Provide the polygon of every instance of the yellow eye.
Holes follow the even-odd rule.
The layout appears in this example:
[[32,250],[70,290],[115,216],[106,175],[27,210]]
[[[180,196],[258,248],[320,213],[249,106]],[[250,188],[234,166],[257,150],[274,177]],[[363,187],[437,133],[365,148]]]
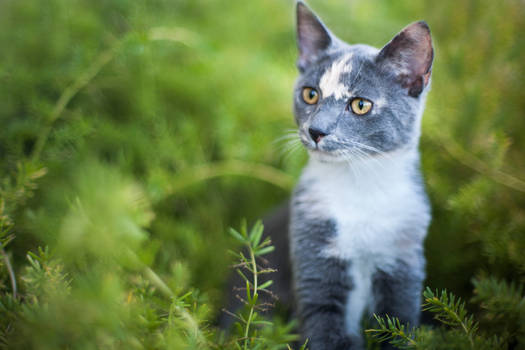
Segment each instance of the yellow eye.
[[309,87],[304,87],[302,93],[302,97],[304,101],[308,104],[312,105],[317,103],[319,99],[319,94],[317,90],[313,88]]
[[351,101],[350,105],[352,112],[358,115],[363,115],[368,113],[371,109],[373,105],[372,102],[366,99],[362,98],[355,98]]

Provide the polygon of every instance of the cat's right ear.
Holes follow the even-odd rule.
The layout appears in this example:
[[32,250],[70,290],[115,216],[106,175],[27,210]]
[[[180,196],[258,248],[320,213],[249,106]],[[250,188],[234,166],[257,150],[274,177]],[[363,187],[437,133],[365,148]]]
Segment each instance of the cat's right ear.
[[429,83],[434,54],[430,30],[428,24],[422,20],[411,24],[405,28],[399,33],[386,45],[382,49],[377,56],[376,60],[382,67],[396,75],[403,87],[408,88],[408,94],[413,97],[418,97],[424,89]]
[[297,31],[297,43],[299,51],[299,57],[297,62],[297,66],[300,71],[303,72],[323,54],[334,42],[334,37],[318,17],[306,5],[303,1],[297,1],[296,5]]

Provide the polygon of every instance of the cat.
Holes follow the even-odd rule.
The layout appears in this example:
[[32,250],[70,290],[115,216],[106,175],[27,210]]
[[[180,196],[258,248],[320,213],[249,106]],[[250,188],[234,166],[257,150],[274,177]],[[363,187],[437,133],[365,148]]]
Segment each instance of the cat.
[[[299,321],[303,340],[308,339],[309,350],[355,350],[364,348],[361,326],[362,317],[371,318],[372,313],[396,317],[414,327],[419,322],[422,285],[425,274],[423,243],[431,217],[429,205],[419,169],[418,147],[421,119],[429,86],[433,59],[433,50],[429,27],[425,22],[416,22],[406,27],[380,50],[363,44],[350,45],[337,38],[302,1],[296,1],[298,54],[297,66],[300,74],[294,88],[294,113],[300,139],[311,156],[289,201],[264,219],[265,234],[271,237],[275,251],[267,256],[268,266],[277,268],[277,272],[263,278],[273,280],[272,292],[278,296],[281,310],[288,308]],[[222,313],[219,319],[220,328],[227,329],[234,319],[227,313]],[[230,292],[226,310],[236,310],[241,304]],[[229,281],[229,290],[242,285],[242,280],[235,273]],[[261,294],[264,303],[272,303],[271,298]]]
[[420,173],[418,147],[422,115],[429,86],[434,53],[429,26],[422,21],[408,25],[381,49],[361,44],[350,45],[337,38],[301,0],[297,4],[297,41],[299,52],[297,66],[300,74],[294,88],[294,112],[300,140],[308,150],[309,160],[293,193],[290,205],[290,251],[295,299],[302,335],[311,350],[364,349],[360,320],[373,314],[393,316],[413,326],[419,324],[422,286],[425,275],[423,244],[431,217],[430,208]]

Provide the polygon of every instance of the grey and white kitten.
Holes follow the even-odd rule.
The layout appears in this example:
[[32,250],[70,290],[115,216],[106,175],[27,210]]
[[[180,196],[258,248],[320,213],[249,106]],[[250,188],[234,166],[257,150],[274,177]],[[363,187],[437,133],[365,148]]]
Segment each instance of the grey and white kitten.
[[363,349],[361,320],[373,313],[398,317],[401,321],[415,325],[419,323],[422,285],[425,275],[423,243],[431,217],[429,206],[420,174],[418,144],[421,120],[430,79],[433,51],[429,28],[425,22],[413,23],[405,28],[380,50],[367,45],[349,45],[334,36],[304,3],[297,2],[298,67],[300,72],[294,91],[294,111],[300,139],[309,152],[310,159],[293,194],[291,204],[290,247],[295,297],[303,337],[309,339],[310,350]]

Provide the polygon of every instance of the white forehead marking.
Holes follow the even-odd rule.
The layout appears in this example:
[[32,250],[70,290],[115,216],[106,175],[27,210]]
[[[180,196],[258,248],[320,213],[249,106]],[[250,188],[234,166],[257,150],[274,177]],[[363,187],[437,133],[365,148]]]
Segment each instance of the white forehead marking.
[[340,78],[342,74],[346,73],[350,73],[352,70],[352,64],[349,62],[353,55],[353,52],[345,55],[340,59],[334,62],[330,67],[323,75],[320,80],[319,85],[324,98],[334,95],[335,99],[340,99],[344,97],[350,97],[348,89],[344,84],[340,83]]

